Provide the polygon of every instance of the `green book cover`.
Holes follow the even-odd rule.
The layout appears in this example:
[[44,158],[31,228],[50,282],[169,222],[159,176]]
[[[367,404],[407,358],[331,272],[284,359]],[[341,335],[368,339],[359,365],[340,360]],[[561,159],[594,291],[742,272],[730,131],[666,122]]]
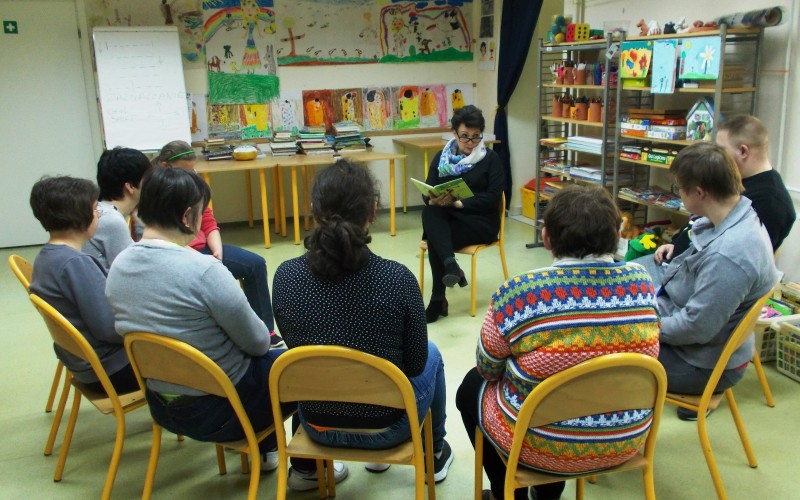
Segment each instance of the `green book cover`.
[[460,178],[440,184],[436,186],[431,186],[423,182],[413,178],[410,178],[412,182],[423,195],[429,196],[429,192],[438,197],[447,192],[450,192],[455,199],[466,199],[472,197],[473,193],[463,179]]

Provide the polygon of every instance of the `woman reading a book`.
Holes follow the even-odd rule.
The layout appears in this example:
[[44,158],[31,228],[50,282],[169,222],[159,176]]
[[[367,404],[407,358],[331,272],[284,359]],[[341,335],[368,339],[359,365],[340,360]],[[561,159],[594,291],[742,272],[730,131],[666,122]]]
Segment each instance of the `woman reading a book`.
[[[213,256],[223,264],[237,280],[242,280],[242,288],[252,308],[270,330],[272,346],[283,347],[283,341],[274,331],[274,321],[267,277],[266,263],[263,257],[242,248],[222,243],[220,232],[211,208],[206,206],[203,213],[199,232],[188,246],[202,253]],[[184,141],[172,141],[162,148],[154,163],[164,167],[172,167],[190,171],[194,171],[196,155],[192,147]]]
[[455,250],[469,245],[490,243],[497,240],[500,223],[498,208],[502,196],[504,181],[504,170],[499,156],[483,144],[485,120],[480,109],[470,104],[456,110],[450,122],[454,136],[433,159],[430,165],[426,183],[435,186],[461,178],[472,192],[472,197],[460,199],[448,191],[436,197],[432,191],[422,198],[425,203],[422,215],[424,233],[423,238],[427,239],[429,260],[433,282],[431,299],[426,310],[426,322],[435,322],[439,317],[448,315],[448,305],[445,294],[447,288],[457,284],[461,287],[467,286],[467,280],[455,257]]

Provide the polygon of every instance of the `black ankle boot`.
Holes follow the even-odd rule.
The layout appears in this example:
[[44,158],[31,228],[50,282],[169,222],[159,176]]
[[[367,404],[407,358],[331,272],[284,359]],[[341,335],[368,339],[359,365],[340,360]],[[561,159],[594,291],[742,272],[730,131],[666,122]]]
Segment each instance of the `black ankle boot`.
[[429,305],[426,309],[425,313],[426,319],[426,323],[430,324],[438,320],[439,316],[448,316],[448,303],[446,298],[439,300],[435,299],[431,299]]
[[442,278],[443,284],[448,287],[452,287],[458,284],[462,287],[467,286],[466,276],[453,258],[450,262],[445,265],[445,273]]

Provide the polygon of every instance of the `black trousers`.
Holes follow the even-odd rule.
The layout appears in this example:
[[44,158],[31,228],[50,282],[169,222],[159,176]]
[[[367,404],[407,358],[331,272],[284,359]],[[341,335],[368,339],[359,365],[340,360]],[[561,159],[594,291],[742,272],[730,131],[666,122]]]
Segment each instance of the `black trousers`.
[[479,217],[472,217],[456,208],[426,205],[423,209],[422,217],[424,236],[428,243],[428,254],[432,279],[432,300],[443,300],[446,288],[442,281],[445,271],[444,261],[450,258],[454,258],[456,249],[475,244],[486,244],[494,242],[497,238],[497,231],[485,226],[484,220]]
[[[478,374],[477,369],[473,368],[466,375],[457,392],[456,399],[456,405],[461,414],[464,425],[474,448],[475,442],[475,433],[478,420],[480,404],[478,397],[482,385],[485,380]],[[490,481],[490,486],[493,496],[497,499],[503,499],[506,469],[505,465],[491,443],[484,439],[483,460],[483,467]],[[566,484],[562,481],[534,487],[537,500],[556,500],[560,498]],[[515,489],[515,500],[528,500],[528,488]]]

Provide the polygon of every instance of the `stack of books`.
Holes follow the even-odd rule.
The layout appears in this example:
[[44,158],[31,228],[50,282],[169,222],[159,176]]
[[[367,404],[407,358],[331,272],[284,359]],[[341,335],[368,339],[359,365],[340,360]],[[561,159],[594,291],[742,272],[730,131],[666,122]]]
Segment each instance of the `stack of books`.
[[646,203],[674,210],[686,210],[682,203],[680,197],[658,186],[649,186],[647,187],[624,187],[619,190],[619,195],[624,198],[636,199]]
[[683,110],[651,110],[659,113],[630,113],[636,110],[629,110],[629,114],[622,117],[622,122],[620,125],[621,135],[628,137],[638,137],[667,140],[684,140],[686,137],[686,126],[687,122],[685,118],[687,111]]
[[[580,136],[570,136],[566,143],[566,147],[573,150],[597,154],[602,154],[603,139],[599,138]],[[611,151],[614,146],[613,140],[606,140],[606,151]]]
[[202,151],[207,161],[225,160],[233,159],[233,146],[226,143],[225,139],[221,138],[210,138],[205,140]]
[[299,138],[297,144],[303,154],[330,154],[334,153],[333,147],[331,142],[327,140],[324,127],[304,127],[299,132]]
[[289,131],[276,131],[274,134],[269,146],[273,156],[289,156],[296,155],[298,152],[296,137]]
[[358,152],[367,150],[367,144],[363,135],[361,126],[354,122],[347,121],[335,123],[333,126],[335,134],[332,138],[333,146],[336,151],[345,151]]

